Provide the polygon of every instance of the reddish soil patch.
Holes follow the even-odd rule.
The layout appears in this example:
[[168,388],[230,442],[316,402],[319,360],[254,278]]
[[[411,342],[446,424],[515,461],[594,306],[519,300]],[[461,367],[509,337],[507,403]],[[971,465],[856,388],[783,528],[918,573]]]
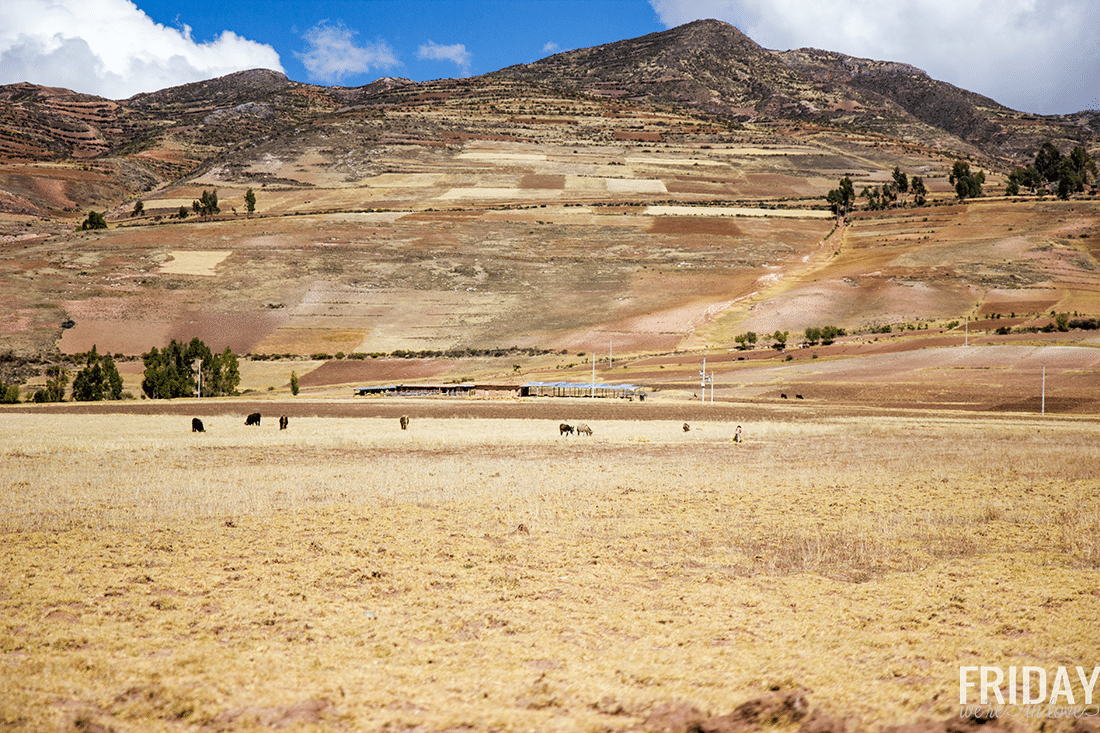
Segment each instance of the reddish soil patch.
[[662,133],[656,132],[641,132],[617,131],[613,134],[615,139],[621,141],[654,142],[663,142],[664,139]]
[[315,387],[343,384],[391,382],[396,384],[410,382],[435,377],[449,370],[453,364],[443,360],[398,359],[351,360],[329,361],[300,378],[300,384],[304,387]]
[[101,354],[143,354],[155,347],[163,349],[172,339],[186,343],[197,337],[217,353],[227,348],[238,354],[252,353],[263,338],[277,329],[286,318],[274,312],[241,313],[202,311],[183,311],[169,314],[158,309],[142,315],[112,319],[95,317],[96,300],[69,302],[67,310],[76,322],[76,326],[63,332],[59,346],[62,353],[68,354],[88,352],[94,345]]
[[717,217],[683,217],[670,216],[666,217],[655,217],[648,231],[652,234],[678,234],[728,236],[741,236],[743,232],[734,221],[727,218]]

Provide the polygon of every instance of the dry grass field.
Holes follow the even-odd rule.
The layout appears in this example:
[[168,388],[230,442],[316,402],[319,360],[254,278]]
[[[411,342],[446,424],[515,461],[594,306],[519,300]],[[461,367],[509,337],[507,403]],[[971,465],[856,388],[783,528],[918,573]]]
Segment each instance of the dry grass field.
[[[384,417],[296,417],[280,432],[267,410],[261,427],[247,427],[233,402],[207,409],[205,434],[191,433],[184,414],[82,414],[26,408],[0,414],[0,729],[17,731],[292,730],[481,731],[878,730],[897,725],[960,730],[959,667],[972,666],[1093,668],[1100,657],[1100,420],[1085,418],[873,411],[798,411],[782,406],[692,412],[690,432],[673,408],[666,419],[634,419],[636,406],[595,411],[568,400],[518,407],[511,418],[474,417],[463,403],[434,402],[434,417],[414,417],[408,432]],[[1095,730],[1095,720],[1018,718],[986,723],[985,730]],[[558,421],[584,415],[594,435],[559,437]],[[745,443],[730,442],[737,421],[745,427]]]

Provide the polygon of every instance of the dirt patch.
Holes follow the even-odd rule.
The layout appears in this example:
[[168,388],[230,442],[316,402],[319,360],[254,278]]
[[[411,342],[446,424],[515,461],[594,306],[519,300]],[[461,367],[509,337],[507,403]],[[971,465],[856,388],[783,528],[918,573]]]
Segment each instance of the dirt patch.
[[653,218],[649,230],[651,234],[678,234],[728,236],[740,236],[742,231],[735,222],[719,218],[660,216]]
[[565,175],[559,175],[531,174],[526,174],[520,179],[519,186],[524,189],[537,189],[564,190],[565,186]]
[[217,251],[188,251],[176,250],[167,253],[171,259],[160,266],[160,271],[167,274],[205,276],[213,276],[218,265],[233,253],[229,250]]
[[329,361],[300,378],[303,387],[318,387],[332,385],[347,385],[381,383],[401,384],[432,378],[444,373],[454,367],[451,363],[441,360],[407,359],[358,359],[354,360]]

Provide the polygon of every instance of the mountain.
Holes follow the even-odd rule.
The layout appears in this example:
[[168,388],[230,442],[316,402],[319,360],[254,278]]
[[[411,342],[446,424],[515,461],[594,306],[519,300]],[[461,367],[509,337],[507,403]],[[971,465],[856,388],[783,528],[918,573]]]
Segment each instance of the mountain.
[[812,124],[870,133],[1006,165],[1026,160],[1048,139],[1063,147],[1100,141],[1100,114],[1091,111],[1067,116],[1040,116],[1013,111],[980,95],[935,80],[910,65],[856,58],[812,48],[783,52],[766,50],[731,25],[715,20],[703,20],[638,38],[558,54],[533,63],[513,66],[473,79],[418,83],[403,79],[382,79],[360,88],[325,87],[295,82],[280,73],[259,69],[116,100],[28,84],[0,86],[0,159],[15,161],[123,161],[123,185],[139,192],[169,182],[236,149],[356,107],[383,108],[418,98],[417,104],[464,94],[481,94],[498,84],[523,84],[641,104],[669,104],[742,123],[766,124],[783,123]]
[[787,120],[831,124],[959,149],[992,158],[1013,160],[1034,153],[1039,139],[1076,143],[1100,140],[1100,115],[1094,112],[1068,116],[1040,116],[1016,112],[982,96],[930,78],[925,72],[906,64],[861,59],[811,48],[780,52],[764,49],[731,25],[715,20],[700,20],[663,32],[595,47],[560,53],[534,63],[512,66],[486,76],[525,80],[612,97],[691,106],[746,122],[775,122]]

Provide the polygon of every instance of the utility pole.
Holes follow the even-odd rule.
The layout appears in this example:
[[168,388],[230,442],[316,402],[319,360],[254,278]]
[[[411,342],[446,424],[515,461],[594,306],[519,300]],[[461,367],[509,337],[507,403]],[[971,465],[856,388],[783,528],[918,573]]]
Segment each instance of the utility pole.
[[704,355],[703,361],[702,368],[700,372],[701,378],[701,402],[705,404],[706,398],[706,386],[707,382],[706,375],[706,358]]
[[590,389],[590,398],[594,398],[595,374],[595,353],[593,350],[592,357],[592,373]]
[[1045,360],[1042,364],[1042,376],[1041,409],[1041,414],[1045,416],[1045,372],[1046,364]]
[[202,366],[202,358],[198,358],[193,362],[193,366],[196,370],[197,390],[196,399],[201,399],[202,378],[202,374],[201,370]]

